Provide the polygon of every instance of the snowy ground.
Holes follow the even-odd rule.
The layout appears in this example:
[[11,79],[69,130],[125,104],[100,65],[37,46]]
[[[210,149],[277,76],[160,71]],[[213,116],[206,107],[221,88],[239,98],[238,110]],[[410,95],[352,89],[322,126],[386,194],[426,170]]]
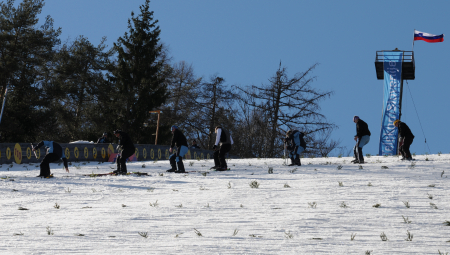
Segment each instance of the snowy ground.
[[[4,165],[0,168],[0,254],[65,254],[69,253],[90,254],[437,254],[450,252],[450,227],[442,223],[450,220],[449,168],[450,155],[419,155],[414,162],[400,162],[397,157],[366,157],[366,163],[361,167],[350,163],[351,158],[328,158],[302,159],[302,167],[283,166],[284,159],[233,159],[228,162],[231,172],[208,172],[213,160],[185,160],[185,166],[188,174],[164,173],[169,167],[168,161],[152,161],[128,163],[128,171],[147,172],[149,176],[121,176],[89,177],[82,174],[111,172],[115,165],[110,163],[73,163],[67,175],[57,163],[51,166],[55,178],[47,179],[35,178],[39,173],[38,164]],[[250,187],[256,181],[260,187]],[[382,242],[382,232],[388,238]],[[407,230],[412,236],[408,242]]]

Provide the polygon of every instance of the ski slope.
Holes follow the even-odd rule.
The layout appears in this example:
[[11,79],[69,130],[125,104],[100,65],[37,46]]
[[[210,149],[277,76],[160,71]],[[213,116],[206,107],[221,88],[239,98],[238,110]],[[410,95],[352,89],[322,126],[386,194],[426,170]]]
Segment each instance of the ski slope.
[[353,158],[304,158],[301,167],[290,167],[283,165],[284,159],[232,159],[227,162],[232,171],[220,172],[208,171],[213,164],[212,160],[184,160],[186,171],[195,171],[185,174],[165,173],[170,167],[168,161],[147,161],[128,163],[128,171],[149,173],[148,177],[135,175],[92,177],[83,175],[111,172],[116,165],[109,163],[72,163],[69,173],[64,173],[62,165],[50,164],[55,178],[47,179],[35,178],[39,173],[39,164],[2,165],[0,169],[0,241],[0,254],[436,254],[450,252],[450,227],[443,223],[450,220],[449,164],[450,154],[416,156],[416,161],[404,162],[395,157],[366,156],[366,163],[361,166],[349,163]]

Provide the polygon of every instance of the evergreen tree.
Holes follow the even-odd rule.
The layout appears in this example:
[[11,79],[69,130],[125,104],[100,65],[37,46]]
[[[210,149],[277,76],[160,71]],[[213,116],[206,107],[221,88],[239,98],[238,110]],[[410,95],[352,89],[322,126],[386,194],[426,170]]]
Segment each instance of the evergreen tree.
[[106,107],[102,101],[110,96],[110,87],[105,78],[103,73],[108,70],[113,50],[106,51],[105,38],[103,38],[101,42],[97,47],[91,44],[86,37],[80,36],[73,42],[69,44],[64,44],[55,56],[54,79],[54,83],[59,86],[58,89],[59,94],[54,105],[54,111],[58,118],[57,123],[64,135],[64,140],[96,140],[108,127],[107,123],[110,121],[107,114],[103,113]]
[[3,101],[4,92],[8,86],[8,96],[1,127],[3,142],[9,142],[32,141],[46,137],[47,132],[55,127],[55,118],[50,109],[53,96],[52,86],[49,82],[51,65],[55,46],[60,44],[59,36],[62,30],[53,28],[53,20],[47,16],[43,25],[38,27],[38,17],[44,5],[44,0],[25,0],[14,8],[14,0],[8,0],[0,3],[1,8],[0,15],[0,100]]
[[114,48],[117,52],[117,61],[116,66],[112,73],[111,80],[115,86],[114,102],[111,106],[111,113],[117,117],[116,122],[117,128],[121,129],[129,133],[132,138],[139,143],[147,143],[151,141],[151,129],[144,125],[150,117],[149,112],[164,103],[167,97],[166,85],[165,80],[168,74],[164,73],[164,63],[163,46],[159,42],[160,29],[157,25],[158,21],[153,19],[153,11],[148,10],[150,1],[146,0],[145,4],[139,7],[141,12],[137,17],[131,12],[131,19],[128,20],[128,31],[114,44]]

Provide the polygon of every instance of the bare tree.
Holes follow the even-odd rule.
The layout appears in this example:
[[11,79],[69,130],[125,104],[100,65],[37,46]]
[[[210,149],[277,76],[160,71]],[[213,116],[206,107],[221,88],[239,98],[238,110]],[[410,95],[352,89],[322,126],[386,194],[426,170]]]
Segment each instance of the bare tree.
[[[231,90],[224,84],[225,80],[221,77],[215,75],[211,77],[209,82],[202,83],[196,102],[197,110],[195,113],[196,115],[189,119],[190,124],[198,133],[199,138],[202,142],[204,148],[211,149],[213,145],[213,135],[215,126],[220,125],[224,126],[224,128],[230,129],[232,121],[232,115],[230,110],[232,101],[234,100],[235,96]],[[206,140],[201,138],[205,136],[208,138]]]
[[267,143],[263,146],[267,146],[267,157],[273,157],[282,151],[282,143],[280,137],[284,136],[286,130],[293,128],[297,128],[308,135],[318,132],[330,131],[337,127],[333,124],[328,122],[323,114],[320,113],[320,107],[319,103],[333,94],[332,91],[321,92],[311,86],[311,84],[316,77],[309,77],[313,69],[318,65],[317,63],[309,67],[307,71],[300,73],[296,73],[293,78],[288,78],[286,68],[281,66],[281,61],[280,65],[274,76],[269,79],[269,84],[260,87],[254,86],[246,89],[238,88],[251,98],[240,97],[246,104],[261,110],[261,112],[267,115],[267,123],[264,123],[268,126],[267,139]]

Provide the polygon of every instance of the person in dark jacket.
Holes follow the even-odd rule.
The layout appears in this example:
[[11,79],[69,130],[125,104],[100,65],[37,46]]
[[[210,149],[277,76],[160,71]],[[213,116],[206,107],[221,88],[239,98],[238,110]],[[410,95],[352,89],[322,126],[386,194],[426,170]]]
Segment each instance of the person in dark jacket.
[[104,132],[102,137],[99,138],[97,142],[97,144],[102,143],[109,143],[109,140],[107,136],[107,132]]
[[69,172],[67,159],[66,158],[63,148],[57,143],[52,141],[42,141],[39,143],[34,147],[33,147],[32,151],[35,151],[41,147],[44,146],[47,148],[47,152],[40,165],[40,174],[36,177],[47,178],[51,177],[50,168],[50,163],[57,161],[62,158],[66,172]]
[[355,142],[356,140],[356,144],[354,147],[354,155],[355,159],[351,162],[356,164],[360,164],[364,163],[364,159],[362,149],[365,145],[369,143],[371,134],[368,127],[367,123],[362,120],[357,116],[354,116],[353,121],[356,125],[356,134],[354,137]]
[[188,146],[186,138],[183,133],[179,130],[177,126],[173,125],[171,129],[173,135],[169,152],[172,153],[174,147],[176,146],[177,148],[177,152],[173,154],[170,155],[169,159],[171,167],[171,169],[167,170],[167,172],[184,173],[185,173],[185,170],[184,165],[182,159],[184,155],[188,152]]
[[286,148],[290,151],[289,156],[291,160],[291,164],[289,164],[289,166],[298,165],[296,166],[301,166],[300,155],[306,148],[306,143],[304,139],[304,133],[301,132],[297,130],[290,130],[286,133],[286,137],[284,140],[287,146]]
[[222,126],[218,126],[215,128],[216,138],[215,143],[213,147],[214,152],[213,155],[215,166],[211,168],[217,171],[225,171],[228,169],[225,156],[231,149],[231,145],[234,143],[231,136],[229,132],[221,127]]
[[194,141],[193,139],[192,144],[190,148],[191,149],[201,149],[197,144],[195,139]]
[[414,137],[415,137],[412,133],[410,129],[405,123],[400,121],[401,120],[395,120],[394,122],[394,126],[398,128],[398,133],[400,138],[399,141],[399,150],[402,156],[402,160],[412,160],[412,157],[410,151],[410,147],[413,142]]
[[117,165],[117,170],[113,171],[116,174],[126,174],[127,172],[126,162],[128,158],[132,156],[135,152],[135,147],[131,139],[128,134],[118,129],[114,131],[114,135],[119,139],[119,144],[117,148],[119,152],[119,153],[116,159]]

